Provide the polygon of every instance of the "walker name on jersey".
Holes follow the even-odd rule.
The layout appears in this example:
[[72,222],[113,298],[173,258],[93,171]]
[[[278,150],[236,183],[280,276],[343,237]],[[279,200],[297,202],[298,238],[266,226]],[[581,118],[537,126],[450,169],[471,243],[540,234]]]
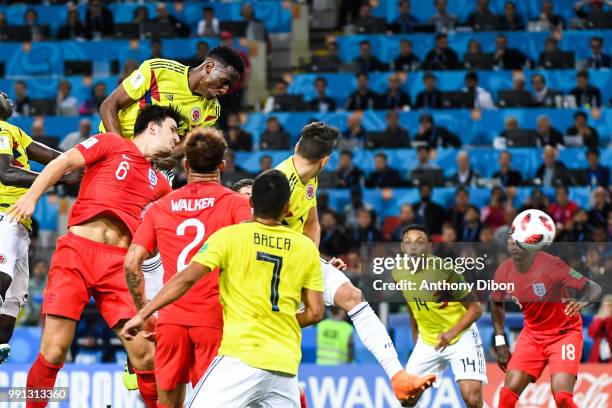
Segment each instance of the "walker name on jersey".
[[214,197],[209,197],[207,198],[189,199],[185,199],[171,200],[171,207],[173,212],[177,212],[190,211],[188,212],[200,211],[214,206]]

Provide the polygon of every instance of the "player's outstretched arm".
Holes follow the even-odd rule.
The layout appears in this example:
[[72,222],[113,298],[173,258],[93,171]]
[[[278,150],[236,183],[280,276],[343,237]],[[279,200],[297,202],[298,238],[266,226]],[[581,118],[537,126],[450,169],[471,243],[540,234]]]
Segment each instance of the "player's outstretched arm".
[[462,305],[466,308],[466,311],[458,322],[446,332],[441,334],[438,336],[439,342],[435,349],[439,351],[443,350],[451,344],[452,339],[469,327],[473,323],[481,317],[482,313],[482,308],[476,297],[473,293],[468,293],[461,301]]
[[304,309],[296,314],[297,319],[300,327],[305,327],[317,323],[322,320],[324,316],[325,308],[322,292],[317,291],[305,288],[302,288],[302,302],[304,305]]
[[127,340],[131,340],[144,326],[147,320],[154,312],[175,301],[183,295],[198,281],[212,271],[209,268],[197,262],[191,262],[186,268],[175,275],[165,284],[155,298],[141,309],[136,316],[126,323],[121,331],[121,336]]
[[510,353],[508,345],[501,341],[504,337],[505,309],[505,303],[492,300],[491,305],[491,313],[495,336],[495,346],[497,357],[497,363],[501,370],[505,372],[510,358]]
[[108,133],[113,133],[121,135],[121,126],[119,118],[119,112],[120,110],[129,106],[136,102],[127,93],[123,85],[124,84],[119,84],[115,89],[102,103],[100,107],[100,114],[104,127]]
[[127,284],[135,304],[137,310],[141,310],[146,305],[146,298],[144,277],[144,273],[142,270],[142,265],[145,259],[149,259],[150,255],[148,250],[142,246],[137,244],[132,244],[129,249],[124,264],[124,268]]
[[580,293],[583,294],[581,298],[577,300],[569,298],[562,299],[565,306],[565,310],[566,315],[571,316],[581,313],[583,309],[584,309],[593,303],[598,300],[602,292],[601,286],[593,281],[589,280],[588,279]]
[[57,157],[57,158],[51,161],[35,179],[27,193],[20,198],[7,212],[9,221],[13,221],[20,222],[22,219],[31,217],[34,211],[36,203],[45,192],[49,188],[59,181],[66,173],[76,170],[85,165],[85,159],[78,149],[73,148]]
[[321,228],[318,219],[317,209],[315,205],[309,211],[303,230],[303,234],[309,237],[315,244],[317,248],[319,247],[320,239]]

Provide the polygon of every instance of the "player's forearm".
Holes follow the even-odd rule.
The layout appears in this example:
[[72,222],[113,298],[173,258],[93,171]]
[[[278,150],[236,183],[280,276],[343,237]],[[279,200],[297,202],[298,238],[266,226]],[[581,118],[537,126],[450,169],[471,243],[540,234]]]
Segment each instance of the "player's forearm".
[[600,285],[594,282],[589,280],[585,286],[583,290],[583,295],[578,301],[585,304],[585,307],[597,301],[602,293],[602,289]]
[[320,234],[321,230],[320,226],[318,222],[308,222],[304,225],[303,234],[307,236],[314,242],[318,249],[320,242]]
[[305,308],[303,311],[296,313],[296,317],[301,328],[303,328],[317,323],[322,320],[322,314],[312,310],[312,309]]
[[466,307],[467,309],[461,318],[452,328],[453,332],[457,334],[461,333],[469,327],[482,316],[482,308],[479,302],[475,300],[468,303]]
[[116,102],[110,98],[108,98],[100,105],[100,114],[102,122],[107,133],[113,133],[121,135],[121,126],[118,114],[120,110],[120,106]]
[[143,259],[141,259],[135,254],[136,250],[132,247],[128,253],[124,267],[126,278],[126,282],[137,310],[141,310],[146,304],[146,297],[145,288],[144,273],[142,270],[142,263]]
[[0,181],[3,185],[24,188],[29,188],[34,182],[39,175],[39,173],[30,170],[10,165],[0,176]]
[[28,158],[42,164],[47,164],[54,160],[61,155],[62,152],[58,151],[38,142],[34,141],[27,147]]
[[503,302],[491,301],[491,314],[494,331],[496,335],[504,335],[505,310]]

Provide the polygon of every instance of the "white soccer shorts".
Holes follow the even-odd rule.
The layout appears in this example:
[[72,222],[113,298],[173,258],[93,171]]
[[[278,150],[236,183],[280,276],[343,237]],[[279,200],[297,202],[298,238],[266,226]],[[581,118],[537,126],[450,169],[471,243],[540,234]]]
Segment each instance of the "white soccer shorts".
[[335,295],[340,286],[346,283],[350,283],[349,278],[341,271],[334,267],[326,261],[321,258],[321,264],[323,277],[324,291],[323,295],[326,306],[331,306],[335,305],[334,300]]
[[217,356],[212,362],[204,375],[199,381],[189,399],[185,404],[185,408],[280,408],[300,408],[300,395],[297,377],[273,372],[248,366],[236,358],[228,356]]
[[[429,373],[435,373],[439,380],[449,362],[456,381],[465,380],[475,380],[487,385],[486,365],[482,342],[476,325],[472,324],[461,336],[456,343],[447,347],[442,351],[436,351],[434,347],[423,342],[420,335],[415,346],[410,356],[405,370],[411,374],[422,375]],[[434,387],[439,386],[439,381],[435,381]]]
[[142,266],[145,282],[145,293],[148,299],[151,300],[159,293],[163,285],[163,279],[164,271],[161,257],[159,253],[158,253],[151,258],[145,260]]
[[0,310],[0,314],[17,317],[21,308],[26,304],[28,293],[29,271],[28,256],[30,241],[27,229],[20,223],[8,222],[5,213],[0,213],[0,258],[0,271],[11,276],[12,281],[6,293],[4,301]]

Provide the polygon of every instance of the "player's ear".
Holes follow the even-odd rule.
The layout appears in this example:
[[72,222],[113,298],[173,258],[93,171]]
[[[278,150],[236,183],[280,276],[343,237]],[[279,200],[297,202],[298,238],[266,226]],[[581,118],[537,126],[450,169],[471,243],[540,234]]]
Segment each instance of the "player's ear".
[[210,74],[214,68],[215,66],[215,65],[214,61],[210,60],[208,60],[205,64],[205,72],[208,74]]
[[254,208],[253,200],[252,196],[250,197],[249,198],[249,204],[252,209]]
[[190,169],[189,164],[186,158],[183,158],[182,163],[182,165],[186,173],[189,173]]
[[298,151],[299,141],[298,141],[295,146],[294,149],[294,153],[298,154],[297,153]]
[[326,166],[330,159],[330,156],[327,156],[322,159],[321,158],[321,163],[320,168],[322,169]]
[[225,169],[226,165],[226,161],[225,160],[221,160],[223,161],[221,162],[218,168],[220,172],[223,172]]
[[283,213],[283,219],[285,215],[289,213],[289,205],[290,205],[289,201],[283,206],[282,215]]

